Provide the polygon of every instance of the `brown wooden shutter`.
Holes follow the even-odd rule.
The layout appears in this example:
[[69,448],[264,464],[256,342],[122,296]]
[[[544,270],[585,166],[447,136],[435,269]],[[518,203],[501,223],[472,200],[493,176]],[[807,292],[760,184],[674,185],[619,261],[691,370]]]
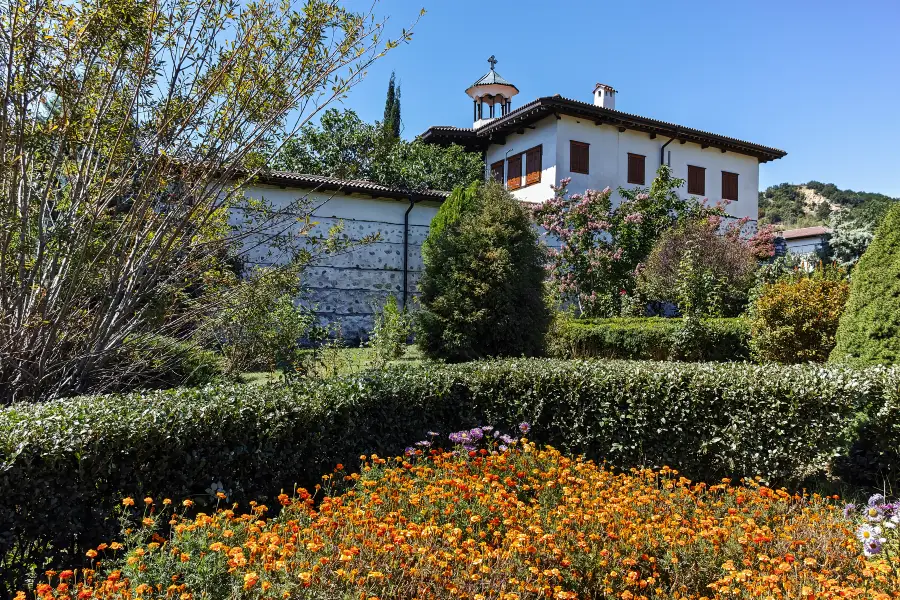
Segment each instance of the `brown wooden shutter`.
[[504,179],[504,162],[505,161],[501,160],[496,162],[491,165],[491,178],[492,180],[502,184]]
[[514,190],[521,187],[522,155],[523,154],[517,154],[517,155],[509,157],[507,167],[507,189]]
[[705,196],[705,168],[689,165],[688,166],[688,194],[696,195]]
[[529,185],[541,182],[542,156],[542,146],[537,146],[537,147],[530,149],[525,152],[526,162],[526,178],[525,185]]
[[645,156],[629,153],[628,156],[628,183],[631,184],[645,185]]
[[570,142],[570,172],[584,174],[589,174],[589,144],[572,140]]
[[738,174],[722,171],[722,198],[727,200],[738,201]]

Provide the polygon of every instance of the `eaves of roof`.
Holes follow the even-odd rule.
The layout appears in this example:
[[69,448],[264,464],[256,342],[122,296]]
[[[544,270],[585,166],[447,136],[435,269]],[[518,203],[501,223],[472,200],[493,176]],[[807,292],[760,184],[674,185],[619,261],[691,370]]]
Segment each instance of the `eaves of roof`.
[[347,180],[323,176],[281,171],[269,171],[260,173],[247,183],[297,188],[318,191],[337,191],[349,194],[361,194],[376,198],[383,198],[403,200],[444,202],[450,192],[435,190],[406,190],[387,186],[369,181],[359,180]]
[[679,125],[627,113],[557,96],[539,98],[515,110],[476,129],[455,128],[443,126],[430,128],[420,137],[424,142],[441,144],[458,143],[472,149],[484,149],[492,143],[505,143],[506,136],[550,115],[562,115],[585,118],[599,125],[617,126],[621,130],[635,130],[645,132],[652,136],[660,135],[677,139],[683,143],[692,142],[700,145],[753,156],[764,162],[784,157],[787,153],[782,150]]

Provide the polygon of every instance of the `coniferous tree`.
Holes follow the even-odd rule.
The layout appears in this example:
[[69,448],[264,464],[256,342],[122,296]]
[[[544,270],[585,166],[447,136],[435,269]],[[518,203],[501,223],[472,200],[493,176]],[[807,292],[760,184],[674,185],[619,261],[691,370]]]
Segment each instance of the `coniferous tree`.
[[860,259],[852,275],[850,297],[836,333],[836,345],[830,357],[831,361],[862,365],[871,364],[892,364],[900,362],[900,205],[895,205],[888,213],[877,230],[871,244]]
[[427,356],[462,361],[498,356],[532,356],[541,354],[550,316],[543,297],[544,265],[545,256],[530,216],[512,195],[495,182],[479,187],[474,207],[463,212],[458,220],[447,225],[436,239],[429,244],[425,268],[420,284],[422,310],[417,313],[417,342]]
[[398,84],[395,90],[395,99],[392,107],[391,122],[391,131],[392,139],[399,140],[401,131],[401,90]]
[[400,90],[395,81],[395,73],[392,72],[389,82],[386,99],[383,123],[385,133],[390,139],[397,140],[400,136]]

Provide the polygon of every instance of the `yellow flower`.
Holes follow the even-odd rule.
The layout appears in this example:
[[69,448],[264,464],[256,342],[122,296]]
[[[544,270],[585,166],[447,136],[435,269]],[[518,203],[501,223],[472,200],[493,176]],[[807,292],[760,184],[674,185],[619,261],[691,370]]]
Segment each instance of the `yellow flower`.
[[136,504],[135,503],[134,499],[130,497],[127,497],[122,500],[122,504],[125,506],[133,506]]

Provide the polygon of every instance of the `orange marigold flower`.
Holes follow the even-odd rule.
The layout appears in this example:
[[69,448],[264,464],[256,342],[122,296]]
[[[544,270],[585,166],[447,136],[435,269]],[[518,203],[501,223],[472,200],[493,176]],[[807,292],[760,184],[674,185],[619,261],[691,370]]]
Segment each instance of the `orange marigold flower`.
[[251,588],[255,586],[259,581],[259,576],[254,572],[250,572],[245,574],[243,580],[244,581],[243,588],[246,590]]
[[127,497],[122,500],[122,504],[125,506],[133,506],[136,504],[135,503],[134,499],[130,497]]

